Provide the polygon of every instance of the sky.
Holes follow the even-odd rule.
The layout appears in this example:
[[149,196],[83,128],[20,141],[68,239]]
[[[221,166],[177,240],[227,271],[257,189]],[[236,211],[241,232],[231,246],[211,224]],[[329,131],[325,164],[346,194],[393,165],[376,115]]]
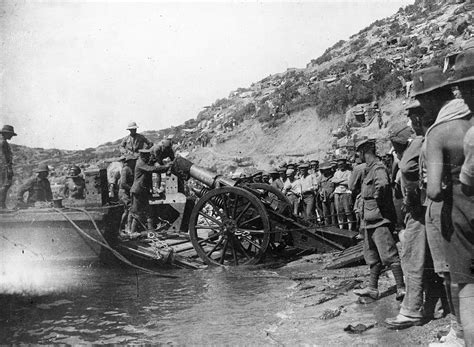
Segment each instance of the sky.
[[231,91],[292,67],[301,68],[339,40],[348,38],[376,20],[392,15],[401,7],[410,4],[415,0],[332,1],[297,1],[149,2],[73,1],[69,2],[33,1],[1,1],[0,6],[0,123],[13,125],[18,135],[11,142],[36,148],[83,149],[100,145],[127,135],[126,126],[132,120],[138,123],[138,131],[155,130],[178,125],[196,116],[202,108],[220,98],[227,97]]

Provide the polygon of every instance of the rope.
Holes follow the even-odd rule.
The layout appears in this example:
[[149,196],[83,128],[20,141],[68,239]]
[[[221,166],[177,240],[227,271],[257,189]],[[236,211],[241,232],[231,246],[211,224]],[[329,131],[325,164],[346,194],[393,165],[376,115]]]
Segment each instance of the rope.
[[92,241],[100,245],[108,250],[118,259],[127,265],[136,269],[143,271],[143,272],[161,277],[170,278],[179,278],[178,276],[162,274],[158,272],[150,270],[140,266],[134,264],[117,251],[111,247],[105,239],[93,218],[87,210],[79,208],[71,208],[72,210],[76,210],[86,214],[90,219],[93,224],[95,229],[100,236],[103,242],[100,241],[94,238],[89,235],[83,230],[65,213],[57,208],[53,208],[54,211],[61,215],[82,235]]

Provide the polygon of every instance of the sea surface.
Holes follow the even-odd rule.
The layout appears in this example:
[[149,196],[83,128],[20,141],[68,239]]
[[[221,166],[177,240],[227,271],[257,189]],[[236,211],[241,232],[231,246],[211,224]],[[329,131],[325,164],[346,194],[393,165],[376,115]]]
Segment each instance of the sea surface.
[[270,270],[239,268],[232,269],[216,268],[195,271],[187,270],[166,270],[166,274],[171,274],[180,277],[175,279],[159,277],[128,268],[110,267],[99,264],[67,263],[17,264],[14,268],[0,273],[0,344],[165,344],[175,345],[192,344],[204,345],[269,344],[266,328],[275,325],[285,311],[287,303],[285,299],[294,283]]

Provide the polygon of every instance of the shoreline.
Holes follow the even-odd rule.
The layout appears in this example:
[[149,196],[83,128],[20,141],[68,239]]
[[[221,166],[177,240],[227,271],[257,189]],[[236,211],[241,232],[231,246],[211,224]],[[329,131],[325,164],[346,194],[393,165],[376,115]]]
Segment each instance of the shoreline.
[[[448,334],[450,324],[449,316],[430,321],[423,325],[401,330],[389,330],[383,321],[398,314],[400,305],[395,299],[395,282],[390,272],[384,272],[379,279],[380,300],[365,304],[357,303],[357,297],[351,290],[364,286],[368,278],[369,273],[367,265],[325,271],[324,266],[335,256],[331,254],[313,254],[289,263],[275,271],[281,276],[294,281],[296,284],[287,288],[286,309],[278,314],[279,321],[269,325],[265,332],[269,343],[280,345],[381,345],[388,346],[427,345],[432,342],[438,342],[440,336]],[[363,324],[371,328],[361,333],[350,333],[343,330],[349,325],[355,326],[359,324]]]

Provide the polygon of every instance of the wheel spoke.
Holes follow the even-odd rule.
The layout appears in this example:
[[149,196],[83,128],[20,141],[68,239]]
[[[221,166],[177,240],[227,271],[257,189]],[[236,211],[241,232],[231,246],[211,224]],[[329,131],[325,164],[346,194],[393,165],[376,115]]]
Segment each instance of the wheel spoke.
[[237,223],[237,226],[239,221],[242,217],[248,210],[251,206],[253,204],[250,202],[248,202],[246,206],[244,208],[235,219],[236,225]]
[[198,243],[201,244],[201,243],[209,241],[211,239],[215,238],[219,236],[224,232],[221,231],[217,233],[210,236],[205,239],[199,240]]
[[235,243],[234,245],[235,240],[232,240],[231,244],[232,254],[234,259],[235,265],[236,266],[238,266],[238,260],[235,248]]
[[219,259],[220,264],[223,264],[224,258],[227,248],[229,242],[229,238],[226,238],[226,240],[224,244],[224,247],[223,247],[220,260]]
[[243,246],[240,241],[241,240],[235,239],[235,241],[238,245],[237,251],[238,249],[246,258],[250,260],[251,258],[245,250]]
[[243,235],[241,236],[248,242],[260,250],[261,250],[261,246],[257,244],[250,239]]
[[233,208],[232,215],[231,217],[234,218],[236,217],[237,209],[239,198],[238,194],[237,196],[236,194],[235,201]]
[[239,225],[242,226],[258,220],[259,219],[261,219],[261,217],[262,216],[258,215],[245,221],[241,224]]
[[219,245],[221,245],[224,239],[222,237],[207,254],[206,252],[206,256],[209,257],[210,257],[212,253],[216,250]]
[[221,221],[220,221],[213,217],[201,211],[198,213],[203,217],[217,224],[217,225],[221,225],[222,224]]

